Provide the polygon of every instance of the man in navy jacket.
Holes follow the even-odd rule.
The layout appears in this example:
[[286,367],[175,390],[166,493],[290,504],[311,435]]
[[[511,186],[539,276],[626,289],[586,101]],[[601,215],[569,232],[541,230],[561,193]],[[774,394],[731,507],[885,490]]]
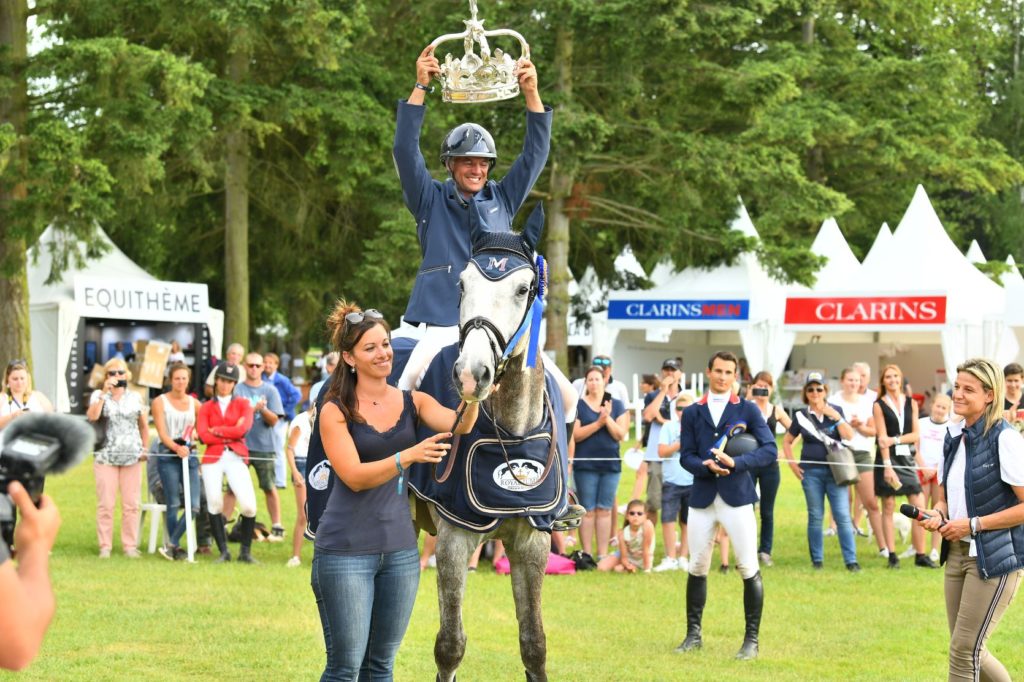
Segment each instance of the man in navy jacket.
[[416,63],[417,81],[407,100],[399,102],[393,152],[406,206],[415,218],[422,260],[405,314],[406,323],[426,326],[426,333],[407,365],[399,386],[411,389],[438,349],[458,340],[459,277],[471,255],[471,220],[490,231],[510,231],[514,217],[528,196],[546,163],[550,146],[552,110],[544,105],[539,95],[536,69],[529,60],[520,60],[518,67],[519,84],[527,107],[526,132],[522,152],[499,182],[488,177],[497,156],[490,134],[477,124],[462,124],[448,134],[442,147],[442,160],[450,176],[443,183],[432,178],[420,149],[420,132],[426,109],[424,102],[432,78],[441,68],[429,45],[420,55]]
[[[709,391],[699,402],[685,410],[681,419],[680,464],[694,476],[688,523],[688,540],[690,563],[686,597],[687,635],[676,652],[685,652],[701,648],[701,618],[707,595],[707,575],[712,558],[716,524],[721,524],[730,537],[744,584],[745,638],[736,658],[744,660],[756,658],[758,651],[758,634],[763,604],[763,585],[757,561],[757,528],[753,505],[758,500],[749,471],[768,465],[777,459],[776,441],[757,406],[733,393],[738,360],[732,353],[721,351],[714,354],[708,364]],[[734,458],[724,452],[723,437],[740,424],[757,439],[758,446],[755,450]]]

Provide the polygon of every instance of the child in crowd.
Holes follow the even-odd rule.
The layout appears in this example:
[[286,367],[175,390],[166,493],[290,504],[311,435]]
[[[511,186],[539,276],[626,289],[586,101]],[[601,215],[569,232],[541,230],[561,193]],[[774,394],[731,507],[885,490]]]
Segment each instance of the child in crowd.
[[[942,461],[944,441],[949,423],[949,416],[951,408],[951,398],[945,394],[937,394],[933,400],[930,415],[919,419],[920,440],[917,455],[918,477],[920,481],[927,509],[932,509],[937,499],[939,483],[937,472]],[[939,549],[942,536],[936,531],[932,535],[930,558],[935,562],[939,562]]]
[[634,573],[641,568],[646,572],[650,572],[653,562],[655,532],[653,523],[647,518],[644,500],[634,499],[627,506],[625,523],[617,535],[619,550],[600,560],[597,567],[599,571],[609,571]]

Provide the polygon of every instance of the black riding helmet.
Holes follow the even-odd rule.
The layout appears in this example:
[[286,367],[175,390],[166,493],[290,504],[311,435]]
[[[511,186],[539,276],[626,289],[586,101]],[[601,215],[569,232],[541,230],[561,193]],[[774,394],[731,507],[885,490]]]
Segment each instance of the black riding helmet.
[[449,160],[456,157],[475,157],[486,158],[490,160],[489,169],[493,169],[497,156],[495,144],[491,135],[486,129],[475,123],[464,123],[452,129],[445,137],[442,143],[440,157],[441,162],[446,168]]

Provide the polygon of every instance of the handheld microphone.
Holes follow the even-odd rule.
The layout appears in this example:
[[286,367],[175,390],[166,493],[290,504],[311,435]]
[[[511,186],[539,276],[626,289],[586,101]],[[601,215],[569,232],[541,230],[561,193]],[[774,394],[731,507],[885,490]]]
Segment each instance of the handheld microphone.
[[[922,521],[932,518],[932,516],[923,512],[913,505],[905,503],[901,505],[899,510],[901,514],[913,520]],[[946,521],[942,520],[940,527],[945,525]]]

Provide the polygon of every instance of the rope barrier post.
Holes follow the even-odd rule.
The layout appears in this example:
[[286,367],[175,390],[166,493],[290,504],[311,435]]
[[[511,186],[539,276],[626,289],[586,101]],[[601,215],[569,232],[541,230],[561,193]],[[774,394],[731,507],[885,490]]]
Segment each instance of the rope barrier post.
[[183,475],[182,477],[183,483],[186,529],[187,554],[189,563],[194,563],[195,559],[196,545],[195,522],[192,512],[191,500],[190,463],[190,456],[181,459]]

